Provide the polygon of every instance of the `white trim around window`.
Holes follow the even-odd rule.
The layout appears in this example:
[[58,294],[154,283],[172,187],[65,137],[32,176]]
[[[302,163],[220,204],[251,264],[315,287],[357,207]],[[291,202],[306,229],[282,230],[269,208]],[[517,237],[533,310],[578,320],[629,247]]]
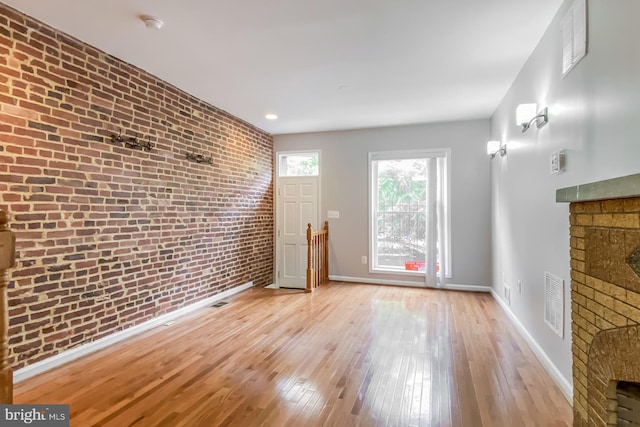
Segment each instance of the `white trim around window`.
[[[451,196],[451,148],[445,148],[433,149],[409,150],[381,152],[370,152],[368,156],[369,171],[368,176],[369,216],[369,273],[425,276],[425,271],[408,271],[405,266],[378,266],[378,215],[378,165],[380,161],[393,160],[428,159],[435,159],[432,164],[437,166],[440,186],[439,199],[440,207],[443,207],[444,215],[439,215],[444,222],[441,228],[444,239],[437,245],[444,245],[438,259],[443,259],[444,274],[440,282],[445,277],[452,278],[451,247],[451,210],[450,206]],[[439,283],[441,287],[444,283]]]

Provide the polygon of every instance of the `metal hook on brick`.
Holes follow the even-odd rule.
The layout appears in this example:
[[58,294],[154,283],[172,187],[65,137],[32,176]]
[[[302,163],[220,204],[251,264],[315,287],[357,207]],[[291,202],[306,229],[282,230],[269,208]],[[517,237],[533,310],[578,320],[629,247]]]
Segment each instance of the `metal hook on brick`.
[[142,144],[139,140],[141,134],[136,132],[136,136],[132,137],[122,137],[122,129],[120,129],[118,135],[114,134],[111,135],[111,143],[120,143],[124,142],[126,147],[132,149],[137,149],[149,151],[153,148],[153,144],[151,143],[151,139],[149,135],[147,136],[148,142]]

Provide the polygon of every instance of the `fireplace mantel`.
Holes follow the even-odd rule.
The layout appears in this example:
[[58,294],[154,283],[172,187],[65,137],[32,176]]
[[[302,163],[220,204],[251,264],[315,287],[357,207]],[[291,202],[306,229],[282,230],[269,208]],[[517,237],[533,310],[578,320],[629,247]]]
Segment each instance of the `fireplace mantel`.
[[559,189],[556,192],[556,202],[563,203],[584,202],[591,201],[616,199],[623,198],[640,197],[640,174],[635,174],[621,177]]

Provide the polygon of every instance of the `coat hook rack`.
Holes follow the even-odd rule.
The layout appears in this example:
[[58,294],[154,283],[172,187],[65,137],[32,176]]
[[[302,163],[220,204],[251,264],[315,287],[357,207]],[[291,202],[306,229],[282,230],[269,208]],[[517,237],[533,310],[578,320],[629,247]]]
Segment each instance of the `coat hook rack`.
[[140,140],[138,134],[134,137],[122,137],[122,131],[120,128],[119,134],[111,134],[111,143],[123,143],[127,148],[134,149],[138,149],[147,151],[151,151],[153,147],[150,136],[147,136],[147,140]]
[[201,154],[190,153],[186,153],[186,159],[196,163],[209,163],[207,164],[213,165],[213,159],[211,156],[207,158],[203,157],[205,156]]

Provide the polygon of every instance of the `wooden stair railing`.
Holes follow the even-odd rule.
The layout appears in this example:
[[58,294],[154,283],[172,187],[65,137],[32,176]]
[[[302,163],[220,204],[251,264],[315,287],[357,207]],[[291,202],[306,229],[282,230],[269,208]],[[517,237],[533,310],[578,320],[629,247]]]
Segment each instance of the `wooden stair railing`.
[[314,232],[311,224],[308,224],[307,232],[308,250],[307,272],[306,279],[306,287],[305,292],[311,292],[321,284],[329,281],[329,268],[328,261],[329,253],[328,249],[329,239],[329,222],[325,221],[323,230]]
[[4,212],[0,210],[0,404],[13,404],[13,374],[9,362],[9,357],[8,330],[9,326],[8,305],[8,298],[7,287],[9,280],[8,269],[14,266],[15,258],[15,236],[13,232],[9,230],[8,223],[8,215]]

